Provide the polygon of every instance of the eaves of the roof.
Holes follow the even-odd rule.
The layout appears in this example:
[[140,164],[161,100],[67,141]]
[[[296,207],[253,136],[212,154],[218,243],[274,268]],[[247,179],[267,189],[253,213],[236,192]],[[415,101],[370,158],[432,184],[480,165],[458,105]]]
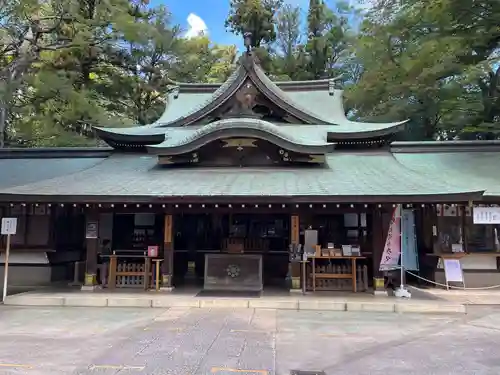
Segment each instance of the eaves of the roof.
[[451,184],[439,179],[433,180],[406,167],[386,151],[372,152],[337,152],[329,155],[324,167],[299,168],[295,167],[281,168],[162,168],[156,165],[156,157],[150,156],[116,154],[92,166],[70,174],[0,189],[0,201],[24,201],[28,202],[67,201],[79,202],[114,201],[186,202],[218,200],[238,200],[242,202],[251,199],[270,201],[335,202],[391,202],[395,203],[430,202],[462,202],[481,199],[483,189],[469,189]]
[[113,153],[113,149],[109,147],[52,147],[50,148],[4,148],[0,149],[0,159],[33,159],[56,158],[94,158],[107,157]]
[[476,140],[472,141],[403,141],[391,143],[391,149],[393,152],[404,153],[420,153],[465,152],[467,153],[472,152],[485,152],[489,151],[494,152],[500,152],[500,140],[485,140],[487,141]]

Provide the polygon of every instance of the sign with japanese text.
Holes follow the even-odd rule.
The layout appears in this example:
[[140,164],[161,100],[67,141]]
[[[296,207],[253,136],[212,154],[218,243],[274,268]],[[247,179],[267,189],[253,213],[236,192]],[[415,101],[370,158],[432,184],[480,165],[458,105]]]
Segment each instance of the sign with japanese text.
[[500,224],[500,207],[473,207],[473,224]]
[[393,212],[392,218],[390,223],[382,257],[380,264],[379,271],[385,271],[392,270],[398,268],[399,259],[401,252],[401,206],[397,205]]
[[97,239],[98,237],[98,223],[93,221],[89,221],[86,225],[86,239]]
[[300,242],[299,240],[300,234],[300,227],[299,216],[297,215],[292,215],[291,218],[291,243],[296,244]]
[[2,218],[1,225],[1,235],[14,235],[16,234],[17,226],[17,218]]
[[417,246],[417,238],[415,230],[415,214],[413,210],[409,209],[402,209],[401,220],[401,252],[403,260],[403,265],[406,270],[411,271],[419,271],[419,266]]

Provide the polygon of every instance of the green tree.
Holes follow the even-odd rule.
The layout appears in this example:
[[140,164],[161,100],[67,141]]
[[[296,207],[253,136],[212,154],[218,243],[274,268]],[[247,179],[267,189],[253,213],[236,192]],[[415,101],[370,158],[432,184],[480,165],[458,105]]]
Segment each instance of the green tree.
[[25,79],[34,63],[39,61],[44,52],[60,50],[71,46],[71,42],[62,37],[60,33],[62,27],[71,16],[71,6],[63,1],[38,2],[33,0],[16,0],[12,1],[1,0],[0,5],[0,105],[0,148],[5,146],[8,128],[12,125],[13,116],[12,109],[14,103],[23,93]]
[[259,47],[263,44],[268,44],[273,42],[276,38],[276,33],[275,29],[276,23],[275,16],[278,10],[283,5],[283,0],[231,0],[230,5],[230,11],[224,25],[237,35],[243,35],[247,32],[251,32],[251,47]]
[[325,9],[326,7],[322,0],[310,0],[307,18],[308,32],[307,51],[310,57],[309,70],[314,79],[322,78],[325,74],[326,64],[326,38],[324,38],[324,32],[326,27],[325,22]]
[[[455,38],[460,38],[461,48],[457,51],[460,63],[466,65],[464,72],[468,86],[473,84],[480,97],[482,108],[463,130],[462,137],[467,138],[499,138],[500,132],[500,30],[498,26],[500,18],[500,3],[494,0],[476,1],[453,0],[447,1],[440,0],[437,4],[427,10],[440,25],[444,25],[440,33],[442,38],[450,39]],[[440,10],[446,11],[446,16],[441,14]]]
[[130,119],[139,124],[147,124],[152,122],[160,116],[164,109],[167,90],[170,84],[169,75],[178,59],[180,28],[171,24],[171,15],[164,6],[149,9],[136,5],[131,14],[134,18],[134,29],[124,28],[122,38],[123,42],[119,46],[109,50],[106,56],[107,62],[102,66],[100,74],[108,78],[101,81],[98,91],[103,95],[110,99],[110,109],[122,111]]
[[307,19],[307,23],[308,37],[306,47],[309,59],[308,70],[312,79],[316,79],[328,77],[337,74],[340,67],[341,58],[345,56],[348,45],[348,22],[347,17],[342,13],[349,13],[352,9],[344,3],[338,3],[337,13],[327,7],[323,0],[310,0]]
[[419,139],[482,138],[494,137],[498,127],[498,83],[495,62],[499,60],[495,53],[499,47],[500,35],[493,25],[500,15],[497,2],[467,2],[458,0],[433,2],[431,7],[427,1],[414,0],[403,3],[390,0],[379,1],[365,21],[356,48],[356,56],[365,68],[358,85],[352,88],[349,98],[356,106],[359,115],[394,120],[406,117],[413,120],[407,137]]
[[307,59],[302,42],[304,37],[301,26],[302,19],[300,7],[295,7],[289,4],[287,4],[278,11],[276,18],[276,40],[274,44],[273,65],[270,72],[274,79],[281,80],[299,80],[307,78],[306,65]]
[[303,36],[301,30],[301,11],[300,7],[295,7],[289,4],[285,4],[278,12],[276,18],[276,28],[277,32],[276,45],[278,48],[281,55],[287,60],[291,61],[294,57],[301,42]]
[[[9,128],[13,144],[24,145],[56,144],[59,138],[64,145],[75,134],[78,139],[80,135],[91,136],[91,125],[108,124],[105,120],[113,118],[113,113],[106,111],[107,100],[95,90],[95,78],[108,46],[118,42],[119,30],[126,27],[133,28],[133,19],[130,14],[131,4],[128,0],[117,0],[112,3],[95,0],[82,2],[53,0],[41,2],[34,0],[18,0],[9,13],[11,18],[4,17],[3,34],[9,35],[11,41],[8,51],[10,62],[6,69],[10,72],[16,72],[16,79],[4,80],[15,84],[5,84],[10,94],[1,96],[7,98],[10,123]],[[54,136],[59,132],[61,137]]]
[[162,8],[149,9],[145,3],[126,0],[104,1],[90,0],[83,2],[65,2],[71,11],[58,28],[51,31],[50,38],[57,36],[68,44],[66,48],[52,49],[40,54],[37,60],[33,60],[23,79],[23,84],[14,99],[10,132],[13,144],[27,146],[96,144],[91,126],[112,126],[131,125],[136,122],[145,123],[156,118],[163,109],[169,64],[177,60],[172,46],[176,43],[178,28],[168,25],[168,12]]
[[201,36],[180,41],[180,50],[179,59],[172,70],[171,77],[174,81],[186,83],[221,82],[225,81],[233,71],[235,66],[237,51],[236,46],[232,45],[228,46],[214,44],[207,36]]

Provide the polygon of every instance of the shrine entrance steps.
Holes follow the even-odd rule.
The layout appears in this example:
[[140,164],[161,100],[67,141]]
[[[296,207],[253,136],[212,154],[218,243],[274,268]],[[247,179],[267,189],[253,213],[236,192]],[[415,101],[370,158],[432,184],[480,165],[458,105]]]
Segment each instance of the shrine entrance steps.
[[243,308],[266,309],[305,310],[330,311],[396,313],[467,313],[467,305],[439,299],[424,299],[414,298],[407,300],[403,300],[392,297],[380,297],[367,293],[328,292],[302,295],[279,290],[264,291],[261,296],[230,296],[224,297],[199,295],[201,289],[177,290],[170,292],[152,292],[121,290],[111,292],[104,290],[89,292],[74,290],[57,290],[44,289],[7,296],[5,305],[32,306],[100,307],[125,307],[158,308],[180,307],[203,308]]

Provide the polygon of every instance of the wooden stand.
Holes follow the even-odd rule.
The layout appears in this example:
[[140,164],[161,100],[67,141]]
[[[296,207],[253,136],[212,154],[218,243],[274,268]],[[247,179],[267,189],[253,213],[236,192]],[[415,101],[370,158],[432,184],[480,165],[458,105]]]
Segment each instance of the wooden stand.
[[[118,259],[127,258],[139,258],[136,256],[125,256],[111,255],[110,259],[108,285],[108,289],[114,289],[117,287],[143,287],[144,290],[148,290],[150,286],[150,281],[152,276],[151,267],[151,258],[147,257],[143,257],[145,263],[135,263],[131,265],[141,266],[139,267],[130,267],[132,268],[136,268],[136,270],[119,270],[118,263]],[[127,278],[127,277],[131,278],[135,277],[140,278],[141,282],[137,284],[132,284],[128,285],[118,279],[123,278]]]
[[[310,276],[312,279],[312,288],[313,292],[316,291],[316,281],[319,279],[352,279],[352,288],[353,292],[357,292],[357,286],[356,263],[357,259],[365,259],[365,257],[358,256],[354,257],[344,256],[316,256],[310,258],[312,262],[312,271]],[[351,273],[316,273],[316,259],[327,259],[325,260],[340,259],[347,260],[351,262]]]

